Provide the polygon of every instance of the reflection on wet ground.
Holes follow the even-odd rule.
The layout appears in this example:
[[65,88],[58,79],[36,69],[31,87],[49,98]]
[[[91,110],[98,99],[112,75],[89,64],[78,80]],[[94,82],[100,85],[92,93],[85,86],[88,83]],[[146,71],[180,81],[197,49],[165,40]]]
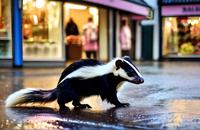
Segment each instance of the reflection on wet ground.
[[67,104],[71,110],[64,113],[59,113],[57,103],[53,102],[48,104],[29,104],[25,107],[11,108],[5,108],[4,101],[9,94],[22,88],[32,88],[51,89],[55,87],[58,81],[61,71],[62,73],[63,68],[35,68],[13,69],[0,69],[0,84],[1,88],[0,95],[0,129],[89,129],[87,128],[96,129],[164,129],[162,128],[171,129],[200,129],[200,89],[199,85],[200,67],[200,63],[176,62],[157,63],[147,62],[137,63],[137,65],[144,77],[145,83],[141,85],[135,85],[128,83],[124,83],[122,87],[119,90],[118,96],[121,102],[128,102],[132,105],[127,108],[114,108],[114,106],[101,101],[100,97],[94,96],[86,99],[82,102],[92,105],[92,109],[78,110],[73,109],[71,103]]

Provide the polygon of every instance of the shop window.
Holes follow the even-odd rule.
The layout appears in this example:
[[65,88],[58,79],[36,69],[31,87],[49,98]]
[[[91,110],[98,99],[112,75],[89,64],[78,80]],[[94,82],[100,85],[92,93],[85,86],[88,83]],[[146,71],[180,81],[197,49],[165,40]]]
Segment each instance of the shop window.
[[11,5],[10,0],[0,0],[0,58],[11,58],[12,54],[11,37]]
[[163,18],[163,56],[169,57],[172,56],[172,57],[175,56],[197,57],[195,56],[200,57],[200,17],[167,17]]
[[54,60],[63,59],[62,54],[62,34],[61,9],[62,5],[61,2],[57,2],[44,0],[23,0],[23,49],[24,59],[27,60]]

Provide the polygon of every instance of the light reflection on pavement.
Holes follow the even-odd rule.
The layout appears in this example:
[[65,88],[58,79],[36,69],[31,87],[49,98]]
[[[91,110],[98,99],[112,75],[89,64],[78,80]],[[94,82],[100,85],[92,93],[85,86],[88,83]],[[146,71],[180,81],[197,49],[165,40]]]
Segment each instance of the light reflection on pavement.
[[190,62],[192,63],[184,62],[169,62],[165,63],[137,63],[138,67],[143,75],[145,80],[144,84],[140,85],[134,85],[126,82],[119,90],[118,96],[121,102],[128,102],[132,105],[127,108],[114,108],[114,106],[101,101],[100,97],[94,96],[86,99],[82,102],[92,105],[92,109],[88,110],[74,110],[70,102],[66,105],[70,107],[70,111],[61,114],[58,110],[58,106],[56,102],[54,102],[47,104],[29,104],[25,107],[17,108],[5,108],[4,101],[9,94],[22,88],[34,88],[51,89],[56,86],[61,72],[62,72],[63,68],[42,68],[38,69],[36,68],[14,69],[0,69],[0,84],[1,88],[0,95],[0,129],[74,129],[72,128],[81,129],[89,129],[87,128],[96,129],[130,129],[134,128],[143,129],[161,129],[165,128],[170,129],[200,129],[200,88],[199,84],[200,70],[200,63]]

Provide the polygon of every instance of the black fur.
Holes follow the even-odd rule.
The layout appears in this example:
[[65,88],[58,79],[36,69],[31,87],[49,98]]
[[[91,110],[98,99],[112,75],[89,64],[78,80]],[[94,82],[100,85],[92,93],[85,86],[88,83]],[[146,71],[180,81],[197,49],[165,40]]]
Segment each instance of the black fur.
[[27,97],[23,102],[23,103],[36,102],[50,102],[54,101],[57,97],[57,89],[55,88],[56,89],[48,90],[39,90],[30,92],[25,94],[26,98]]
[[[57,91],[58,95],[57,100],[59,105],[61,109],[65,109],[65,103],[67,103],[71,101],[73,101],[73,105],[76,107],[90,107],[89,105],[85,104],[80,104],[80,100],[84,97],[87,97],[93,95],[100,95],[100,96],[102,100],[106,100],[117,107],[121,107],[130,105],[127,103],[120,103],[117,97],[117,93],[116,88],[119,83],[126,80],[118,76],[117,77],[112,74],[114,73],[110,73],[104,75],[100,77],[97,77],[84,80],[80,80],[79,78],[66,79],[65,81],[60,84],[58,84]],[[96,60],[86,59],[88,60],[83,60],[76,62],[72,64],[64,70],[59,81],[59,82],[67,75],[77,69],[81,67],[91,65],[89,66],[101,65],[102,63]],[[123,66],[121,65],[122,68],[125,69],[128,75],[136,75],[136,73],[131,69],[129,65],[124,65],[126,64],[125,62]],[[123,58],[127,60],[132,64],[132,63],[129,57],[125,57]]]
[[62,79],[67,75],[72,72],[81,67],[91,65],[89,66],[102,65],[102,63],[97,60],[91,59],[86,59],[88,60],[84,60],[78,61],[72,64],[64,70],[59,81],[57,89],[58,89],[57,94],[58,92],[58,103],[61,109],[64,108],[65,108],[65,103],[72,101],[73,101],[73,105],[76,107],[91,107],[88,105],[80,104],[80,100],[84,97],[87,97],[93,95],[100,95],[103,101],[105,99],[109,102],[116,105],[116,106],[121,107],[119,106],[124,106],[125,104],[120,103],[117,98],[116,91],[116,87],[123,79],[119,77],[115,77],[114,75],[110,73],[100,77],[91,78],[86,80],[79,80],[79,78],[74,78],[65,80],[63,83],[59,84]]
[[[119,83],[123,81],[127,81],[129,80],[123,78],[119,76],[116,76],[112,73],[114,72],[106,73],[104,75],[86,79],[81,79],[80,77],[70,78],[63,80],[65,77],[76,70],[85,66],[90,66],[103,65],[100,61],[92,59],[88,59],[84,60],[81,60],[73,63],[63,71],[60,78],[58,83],[57,88],[50,90],[34,90],[31,92],[25,94],[27,99],[18,103],[37,102],[49,102],[57,99],[58,105],[59,103],[60,110],[66,109],[65,103],[67,103],[73,100],[72,104],[77,108],[92,108],[87,104],[80,104],[80,102],[84,97],[88,97],[94,95],[100,95],[100,96],[102,100],[106,100],[110,103],[115,105],[117,107],[122,107],[130,105],[127,103],[122,103],[118,100],[116,88]],[[136,77],[134,81],[129,81],[138,84],[143,82],[143,80],[132,67],[122,60],[120,62],[120,60],[115,62],[116,68],[117,69],[122,68],[126,72],[128,76],[132,77]],[[133,65],[129,57],[125,56],[127,57],[122,57],[128,62]]]

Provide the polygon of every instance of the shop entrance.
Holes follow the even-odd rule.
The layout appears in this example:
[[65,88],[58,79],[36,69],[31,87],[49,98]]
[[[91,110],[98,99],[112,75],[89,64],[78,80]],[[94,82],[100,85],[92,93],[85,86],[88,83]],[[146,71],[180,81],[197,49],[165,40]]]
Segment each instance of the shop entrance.
[[148,60],[146,61],[150,60],[150,62],[153,58],[152,53],[153,55],[153,47],[152,49],[153,45],[153,26],[142,26],[142,59],[144,60]]
[[91,58],[95,58],[95,59],[99,57],[99,10],[98,8],[86,5],[69,3],[70,2],[65,2],[64,5],[64,11],[63,15],[64,15],[63,19],[64,25],[64,40],[66,51],[65,56],[66,54],[66,61],[72,61],[80,59]]
[[136,51],[135,46],[135,42],[136,38],[135,40],[136,32],[136,21],[132,20],[132,22],[130,22],[131,26],[130,24],[131,27],[132,39],[131,38],[132,43],[131,56],[130,54],[131,59],[135,60],[135,55]]

